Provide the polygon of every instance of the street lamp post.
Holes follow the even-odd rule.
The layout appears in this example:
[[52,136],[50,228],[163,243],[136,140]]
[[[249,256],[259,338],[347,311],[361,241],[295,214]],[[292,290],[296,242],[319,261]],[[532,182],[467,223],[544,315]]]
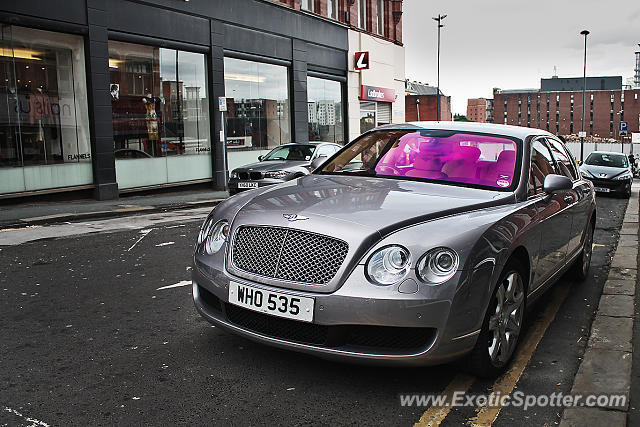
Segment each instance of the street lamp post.
[[444,26],[442,22],[446,17],[448,15],[443,15],[439,14],[437,17],[431,18],[436,21],[438,26],[438,35],[437,40],[438,38],[437,55],[437,121],[440,121],[440,104],[439,97],[440,99],[439,80],[439,74],[440,52],[440,29]]
[[582,162],[584,159],[584,136],[585,108],[586,86],[586,75],[587,41],[587,36],[590,32],[588,30],[584,30],[579,33],[584,36],[584,50],[583,73],[583,86],[582,109],[582,117],[580,155],[580,161]]

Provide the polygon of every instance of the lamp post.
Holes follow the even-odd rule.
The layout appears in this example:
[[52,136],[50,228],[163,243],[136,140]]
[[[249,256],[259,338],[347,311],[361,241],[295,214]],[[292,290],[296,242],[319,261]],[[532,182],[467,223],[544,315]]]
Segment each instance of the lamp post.
[[586,86],[586,69],[587,47],[587,36],[590,32],[588,30],[584,30],[579,33],[584,36],[584,50],[583,73],[583,87],[582,110],[582,118],[581,135],[580,158],[581,163],[584,159],[584,134],[585,108]]
[[440,13],[437,17],[431,18],[436,21],[438,26],[438,34],[437,41],[438,39],[437,54],[437,121],[440,121],[440,104],[439,100],[440,96],[439,83],[439,74],[440,52],[440,29],[444,26],[442,22],[446,17],[448,15],[440,15]]

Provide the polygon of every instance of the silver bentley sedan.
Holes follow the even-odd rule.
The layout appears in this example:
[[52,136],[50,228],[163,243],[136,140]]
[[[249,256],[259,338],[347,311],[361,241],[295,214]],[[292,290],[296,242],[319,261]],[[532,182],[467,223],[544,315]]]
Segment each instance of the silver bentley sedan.
[[586,278],[590,264],[596,210],[593,184],[583,179],[563,142],[543,130],[499,125],[456,122],[417,122],[382,126],[365,133],[326,160],[315,161],[313,174],[273,186],[246,191],[219,204],[204,222],[195,247],[193,275],[193,299],[200,314],[215,325],[258,342],[329,358],[364,361],[415,364],[437,364],[467,356],[466,366],[477,375],[495,376],[507,367],[517,345],[528,305],[568,269],[577,281]]

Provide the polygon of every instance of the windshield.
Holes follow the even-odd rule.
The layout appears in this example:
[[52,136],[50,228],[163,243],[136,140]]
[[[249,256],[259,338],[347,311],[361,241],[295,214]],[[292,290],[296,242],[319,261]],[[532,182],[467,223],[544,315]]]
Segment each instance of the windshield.
[[514,180],[517,155],[517,143],[505,137],[450,131],[437,131],[423,130],[417,131],[391,130],[373,132],[352,143],[340,152],[338,156],[314,173],[348,174],[405,179],[460,183],[499,189],[506,189],[512,186]]
[[618,168],[624,168],[628,167],[626,156],[621,154],[597,153],[591,153],[584,162],[588,165],[599,166],[604,166]]
[[306,161],[310,160],[316,147],[315,145],[285,145],[287,146],[278,147],[273,150],[263,157],[263,161],[274,160]]

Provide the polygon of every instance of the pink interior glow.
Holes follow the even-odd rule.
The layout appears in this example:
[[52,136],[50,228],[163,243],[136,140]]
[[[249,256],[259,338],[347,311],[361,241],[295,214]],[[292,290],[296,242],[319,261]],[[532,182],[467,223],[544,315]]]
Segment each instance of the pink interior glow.
[[382,157],[375,168],[377,175],[401,176],[475,184],[499,188],[509,188],[513,182],[516,159],[516,143],[508,138],[469,134],[455,134],[447,138],[422,136],[417,131],[401,137],[397,144]]

